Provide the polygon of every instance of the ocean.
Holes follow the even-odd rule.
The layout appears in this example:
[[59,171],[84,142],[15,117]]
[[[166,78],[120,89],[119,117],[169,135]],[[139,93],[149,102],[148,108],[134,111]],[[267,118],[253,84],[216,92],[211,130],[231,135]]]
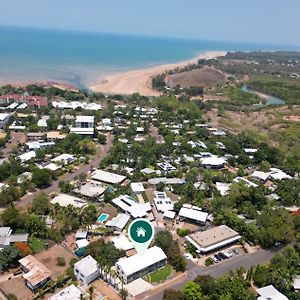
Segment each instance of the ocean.
[[281,49],[286,50],[294,48],[283,47],[276,45],[264,45],[222,42],[167,38],[122,35],[114,34],[79,32],[24,28],[8,27],[0,26],[0,83],[32,81],[53,81],[70,83],[79,87],[84,88],[91,84],[96,83],[107,75],[135,69],[149,67],[161,64],[172,63],[192,58],[203,52],[211,50],[226,50],[230,51],[245,50],[274,50]]

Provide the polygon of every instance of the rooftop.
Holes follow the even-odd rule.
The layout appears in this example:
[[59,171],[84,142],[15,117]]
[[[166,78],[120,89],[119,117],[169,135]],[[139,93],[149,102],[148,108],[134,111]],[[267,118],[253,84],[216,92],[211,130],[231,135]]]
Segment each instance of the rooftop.
[[49,300],[80,300],[81,298],[82,293],[81,292],[77,287],[72,284],[72,285],[69,286],[65,288],[59,292],[50,297]]
[[113,184],[122,183],[126,178],[126,176],[116,174],[98,169],[92,173],[92,179],[108,183]]
[[179,212],[179,216],[182,217],[186,218],[199,222],[205,223],[207,219],[208,215],[208,213],[201,211],[202,210],[198,207],[189,205],[183,205]]
[[167,258],[166,254],[164,253],[162,249],[156,246],[150,248],[145,251],[144,255],[137,254],[127,258],[120,259],[116,264],[117,266],[121,268],[122,272],[127,276],[128,276],[146,268],[158,262]]
[[91,274],[95,273],[98,269],[98,264],[96,260],[90,255],[89,255],[82,259],[78,262],[74,264],[74,268],[78,270],[84,277],[88,277]]
[[87,205],[87,203],[85,200],[81,199],[80,198],[65,194],[59,194],[58,196],[54,197],[51,201],[52,204],[56,204],[57,203],[61,206],[65,207],[69,205],[72,205],[79,208],[83,207]]

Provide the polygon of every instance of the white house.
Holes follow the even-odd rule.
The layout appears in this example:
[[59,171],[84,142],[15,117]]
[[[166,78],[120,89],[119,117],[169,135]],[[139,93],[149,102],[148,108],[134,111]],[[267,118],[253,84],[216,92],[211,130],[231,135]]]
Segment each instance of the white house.
[[118,214],[117,216],[106,222],[105,226],[113,228],[114,230],[121,231],[123,230],[130,219],[130,216],[126,214]]
[[1,113],[0,116],[0,129],[6,128],[5,127],[9,121],[11,117],[11,115],[6,113]]
[[99,277],[100,273],[97,261],[90,255],[84,258],[78,262],[74,264],[74,273],[77,278],[82,284],[87,285],[88,285]]
[[75,156],[70,154],[62,154],[52,159],[51,161],[55,163],[66,165],[68,165],[72,163],[76,160]]
[[122,235],[112,237],[112,242],[116,248],[122,250],[127,251],[133,249],[134,247],[130,240],[123,234],[120,234]]
[[81,135],[94,135],[94,116],[77,116],[76,119],[76,127],[71,127],[70,130],[71,133],[75,133]]
[[50,202],[53,204],[54,204],[58,203],[60,206],[65,207],[69,205],[72,205],[78,208],[82,208],[87,205],[87,202],[84,200],[77,197],[65,194],[62,193],[53,198]]
[[97,169],[90,175],[92,175],[92,179],[95,180],[110,184],[121,184],[126,178],[126,176],[120,175],[113,173],[105,171],[98,169]]
[[145,192],[145,190],[142,182],[133,182],[129,184],[131,185],[130,186],[133,192],[133,193],[138,194],[143,194],[141,193]]
[[48,300],[81,300],[83,295],[81,291],[73,284],[69,286],[60,291],[49,298]]
[[154,191],[154,201],[156,208],[158,212],[172,211],[173,211],[174,207],[174,204],[169,197],[168,198],[165,192]]
[[23,154],[18,157],[22,163],[26,162],[36,157],[36,155],[35,151],[29,151],[31,152],[27,152]]
[[125,283],[129,283],[154,271],[165,266],[167,261],[167,256],[160,247],[154,246],[154,247],[147,249],[143,255],[137,254],[127,258],[120,259],[116,264],[117,270],[120,276],[124,279]]
[[208,213],[202,211],[200,207],[189,205],[191,204],[184,204],[182,208],[180,209],[179,214],[180,218],[182,218],[188,221],[201,224],[205,224],[207,220],[208,216]]
[[219,157],[215,155],[209,154],[210,155],[205,155],[201,157],[201,163],[204,168],[209,169],[220,169],[224,167],[227,163],[227,162],[223,157]]
[[257,299],[258,300],[289,300],[286,296],[281,293],[272,285],[269,285],[262,288],[256,289],[257,292],[259,296]]

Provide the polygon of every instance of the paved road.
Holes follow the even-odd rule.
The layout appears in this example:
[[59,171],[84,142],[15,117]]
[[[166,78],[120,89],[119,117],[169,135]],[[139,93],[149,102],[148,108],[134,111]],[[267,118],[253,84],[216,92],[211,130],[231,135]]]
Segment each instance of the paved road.
[[9,157],[12,152],[13,148],[17,146],[18,143],[25,143],[26,141],[26,134],[22,132],[13,132],[13,130],[10,134],[10,139],[8,143],[7,143],[5,147],[2,151],[4,158],[9,158]]
[[50,194],[59,190],[59,181],[72,181],[76,177],[83,173],[85,174],[89,172],[92,168],[96,167],[97,168],[102,159],[107,155],[112,145],[113,137],[112,135],[108,135],[107,142],[107,144],[99,146],[97,146],[96,151],[96,153],[91,161],[87,164],[82,165],[76,170],[72,173],[67,173],[57,180],[53,182],[51,186],[33,193],[24,195],[21,199],[16,205],[18,207],[23,207],[29,204],[38,193],[43,192],[47,194]]
[[161,300],[163,297],[163,293],[165,289],[173,289],[178,290],[182,288],[185,283],[194,279],[199,275],[209,275],[215,278],[218,278],[231,271],[233,271],[243,266],[245,269],[249,269],[253,266],[260,264],[264,264],[268,263],[271,259],[277,252],[275,251],[268,251],[263,249],[251,254],[245,254],[237,256],[209,267],[200,266],[190,261],[188,263],[188,270],[185,276],[178,281],[174,283],[172,281],[170,285],[165,284],[163,288],[159,288],[143,294],[139,295],[138,299],[157,300]]

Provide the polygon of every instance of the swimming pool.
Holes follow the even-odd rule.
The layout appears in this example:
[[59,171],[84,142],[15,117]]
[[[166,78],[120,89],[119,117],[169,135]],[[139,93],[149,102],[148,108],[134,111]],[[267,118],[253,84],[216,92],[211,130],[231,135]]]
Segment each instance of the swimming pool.
[[108,219],[109,215],[104,213],[103,213],[98,217],[97,222],[99,223],[103,223]]

